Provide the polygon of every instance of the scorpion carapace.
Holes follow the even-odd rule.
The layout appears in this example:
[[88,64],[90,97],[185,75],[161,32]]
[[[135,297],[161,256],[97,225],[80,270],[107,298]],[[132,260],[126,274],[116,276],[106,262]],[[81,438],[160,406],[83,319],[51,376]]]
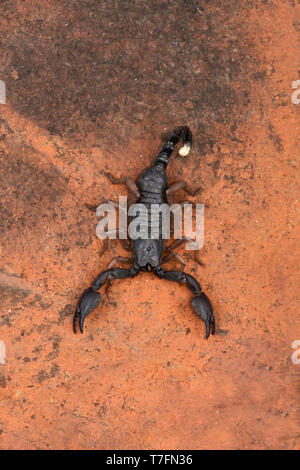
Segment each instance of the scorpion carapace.
[[[101,272],[89,288],[83,292],[76,309],[73,319],[73,329],[76,334],[76,323],[79,318],[79,327],[82,334],[85,317],[95,310],[101,299],[101,294],[97,292],[108,280],[109,284],[116,279],[134,278],[141,271],[151,271],[161,279],[165,279],[186,285],[195,295],[192,301],[192,306],[196,314],[205,322],[206,330],[206,338],[215,333],[215,323],[213,311],[210,301],[201,288],[197,280],[192,276],[182,271],[168,271],[161,266],[174,256],[178,260],[184,265],[184,259],[172,250],[188,239],[184,238],[175,240],[169,247],[165,246],[166,242],[159,229],[159,235],[155,238],[139,238],[130,240],[130,249],[133,253],[133,258],[118,257],[113,260],[105,271]],[[168,186],[166,171],[169,159],[177,143],[181,140],[184,144],[179,150],[179,155],[184,157],[188,154],[192,144],[192,134],[188,126],[181,126],[174,130],[167,141],[163,146],[153,164],[142,172],[136,183],[129,178],[114,179],[110,174],[106,173],[113,184],[125,183],[135,198],[135,203],[141,203],[150,209],[152,204],[170,203],[171,195],[178,190],[182,189],[193,196],[197,194],[199,190],[193,191],[185,181],[176,182]],[[113,267],[117,261],[124,262],[131,262],[132,266],[128,269]],[[106,238],[104,251],[109,243]],[[161,223],[159,218],[157,224]],[[115,205],[116,203],[108,201]],[[196,254],[198,259],[198,251]]]

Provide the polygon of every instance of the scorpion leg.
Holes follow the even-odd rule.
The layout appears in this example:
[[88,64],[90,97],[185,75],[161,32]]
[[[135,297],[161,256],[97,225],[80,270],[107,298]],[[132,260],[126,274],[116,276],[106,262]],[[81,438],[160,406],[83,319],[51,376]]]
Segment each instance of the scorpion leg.
[[170,245],[165,248],[168,250],[172,250],[178,247],[186,241],[192,241],[192,239],[187,237],[182,237],[184,238],[174,240]]
[[135,197],[137,200],[140,196],[140,193],[136,184],[132,179],[127,177],[121,178],[115,178],[108,172],[104,172],[105,175],[109,178],[113,185],[114,184],[125,184],[129,190]]
[[[116,236],[121,234],[124,235],[124,232],[120,230],[111,230],[113,231],[108,231],[106,232],[107,236],[107,238],[103,239],[103,242],[101,250],[98,253],[100,257],[109,249],[111,239],[116,239]],[[127,235],[127,238],[122,238],[117,239],[122,243],[124,249],[131,252],[132,248],[130,242],[129,238],[128,240],[128,234],[126,234],[125,235]],[[112,234],[112,238],[108,238],[111,236]]]
[[126,251],[132,251],[132,248],[129,238],[125,238],[127,239],[120,239],[121,242],[123,247]]
[[86,203],[85,202],[85,207],[86,207],[90,210],[94,212],[96,212],[99,205],[102,204],[109,204],[118,209],[119,209],[119,203],[116,202],[112,200],[107,199],[103,199],[99,204],[95,205],[90,204]]
[[[132,250],[131,244],[127,233],[126,234],[126,238],[119,238],[120,242],[121,241],[122,245],[125,250],[130,251]],[[106,200],[101,201],[101,205],[103,203],[107,203],[120,210],[126,210],[122,207],[120,207],[119,203],[108,199]],[[99,251],[99,256],[102,256],[105,251],[109,248],[109,241],[106,240],[108,239],[104,239],[103,242],[103,246],[100,252]],[[109,232],[107,232],[108,236],[111,234],[119,235],[124,233],[120,230],[117,230],[117,232],[113,231]],[[93,207],[94,211],[99,206],[91,206],[88,208],[92,209]],[[127,210],[128,212],[128,208],[127,206]]]
[[155,272],[159,278],[177,282],[181,284],[185,284],[196,296],[192,299],[192,305],[195,312],[204,322],[206,327],[206,339],[209,337],[211,329],[211,334],[215,335],[215,321],[212,306],[209,299],[204,292],[203,293],[199,283],[194,277],[184,272],[172,271],[167,271],[161,268]]
[[100,257],[109,249],[110,245],[110,240],[109,238],[105,238],[103,241],[103,244],[101,249],[98,253],[98,254]]
[[164,264],[174,257],[180,262],[183,268],[181,269],[184,269],[185,264],[186,264],[184,260],[181,256],[181,255],[175,252],[172,251],[162,259],[162,264]]
[[[170,227],[170,233],[173,234],[174,234],[175,228],[175,223],[174,225],[175,220],[175,216],[179,209],[178,205],[181,206],[181,211],[185,203],[186,204],[190,204],[195,205],[195,203],[189,200],[186,200],[180,203],[176,203],[177,207],[176,208],[172,208],[172,215]],[[173,203],[173,196],[171,199],[169,195],[168,202],[171,207]]]
[[[178,239],[173,242],[170,246],[166,247],[167,250],[171,250],[179,246],[185,241],[193,241],[192,239],[187,237],[183,237],[182,239]],[[194,252],[194,261],[198,263],[199,265],[204,266],[205,266],[203,262],[200,260],[199,255],[199,250],[193,250]],[[178,204],[182,207],[186,204],[196,204],[190,200],[186,200]],[[178,211],[178,207],[173,214],[172,223],[171,233],[174,233],[174,228],[175,230],[174,223],[174,216],[177,211]]]
[[[105,199],[107,200],[103,200],[97,205],[91,205],[86,203],[85,206],[90,210],[97,213],[97,209],[100,204],[104,204],[105,203],[109,204],[118,209],[119,209],[119,204],[116,202],[111,200]],[[107,238],[103,240],[103,241],[102,247],[98,254],[100,257],[110,248],[110,242],[108,238]]]
[[195,250],[194,253],[194,261],[200,265],[200,266],[204,267],[205,265],[200,259],[199,254],[199,250]]
[[107,268],[108,269],[110,269],[115,266],[117,262],[133,262],[133,258],[131,258],[118,256],[114,258],[113,258],[111,262],[109,264]]
[[83,326],[85,317],[91,313],[99,304],[101,299],[101,295],[97,291],[105,284],[107,280],[111,281],[115,279],[122,279],[135,277],[139,271],[139,267],[134,266],[129,269],[114,268],[105,270],[96,278],[91,287],[85,290],[82,295],[78,303],[73,319],[73,329],[76,334],[76,327],[77,319],[79,319],[79,328],[82,334],[83,332]]
[[[173,251],[172,250],[178,247],[186,241],[194,241],[190,238],[188,237],[184,237],[181,239],[177,239],[172,242],[171,245],[170,245],[165,248],[169,251]],[[198,263],[199,265],[204,266],[204,263],[200,260],[199,255],[199,250],[193,250],[194,252],[194,261]]]
[[201,191],[201,187],[200,187],[195,190],[192,189],[185,181],[181,180],[170,185],[166,190],[166,195],[169,201],[170,206],[173,202],[173,197],[172,195],[176,192],[182,189],[186,191],[188,193],[193,196],[195,196]]

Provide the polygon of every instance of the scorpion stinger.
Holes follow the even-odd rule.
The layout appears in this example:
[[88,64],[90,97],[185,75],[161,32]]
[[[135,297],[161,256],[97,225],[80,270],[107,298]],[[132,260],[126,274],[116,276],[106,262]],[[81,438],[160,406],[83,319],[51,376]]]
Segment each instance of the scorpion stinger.
[[154,162],[154,164],[161,164],[166,167],[168,163],[168,160],[174,149],[176,144],[181,140],[183,145],[179,150],[179,155],[183,157],[187,156],[191,148],[192,144],[192,134],[188,126],[182,126],[175,129],[170,136],[168,140],[164,145],[161,150],[158,156]]
[[[196,295],[192,300],[192,305],[195,312],[204,322],[206,327],[206,339],[211,333],[215,334],[215,321],[212,306],[207,296],[203,293],[199,283],[194,277],[184,272],[163,270],[162,265],[174,256],[184,265],[184,260],[172,250],[188,238],[179,239],[169,247],[165,246],[167,240],[163,237],[162,221],[159,217],[152,220],[150,216],[146,215],[140,224],[140,232],[147,235],[130,240],[134,260],[133,265],[130,269],[111,268],[104,271],[99,275],[90,288],[85,291],[79,301],[73,319],[73,329],[76,334],[76,325],[78,318],[80,331],[83,332],[84,319],[99,305],[102,296],[97,292],[107,281],[111,282],[115,279],[122,279],[135,277],[140,272],[152,271],[160,278],[171,280],[187,286]],[[199,188],[194,190],[184,181],[178,181],[169,186],[166,173],[168,161],[177,143],[181,141],[183,145],[179,150],[179,155],[183,157],[189,153],[192,143],[192,134],[188,126],[180,126],[173,131],[152,165],[143,170],[136,183],[128,178],[114,178],[111,174],[106,174],[113,184],[125,183],[136,198],[136,202],[145,206],[147,214],[151,214],[154,205],[168,204],[173,193],[179,190],[184,190],[194,197],[199,192]],[[126,258],[117,257],[119,261],[131,261]],[[137,216],[130,216],[131,222]],[[156,236],[152,238],[152,228]],[[169,253],[164,256],[165,249]],[[201,264],[197,256],[196,261]]]

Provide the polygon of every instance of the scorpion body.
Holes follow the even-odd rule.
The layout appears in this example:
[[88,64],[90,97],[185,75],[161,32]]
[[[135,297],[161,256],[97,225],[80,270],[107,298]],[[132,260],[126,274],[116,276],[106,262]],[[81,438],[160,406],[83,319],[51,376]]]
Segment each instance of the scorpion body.
[[[166,240],[162,237],[161,219],[151,220],[152,228],[155,223],[159,234],[156,238],[150,238],[150,226],[148,217],[143,220],[140,228],[143,233],[148,232],[148,238],[131,239],[131,246],[133,253],[133,263],[130,269],[113,268],[114,260],[110,265],[108,269],[104,271],[96,278],[91,287],[85,290],[80,299],[73,318],[73,328],[76,333],[76,323],[79,318],[79,330],[83,333],[84,318],[93,311],[100,304],[101,296],[98,291],[107,281],[111,282],[115,279],[121,279],[134,277],[141,271],[152,271],[160,278],[184,284],[193,292],[192,306],[196,314],[205,322],[207,339],[210,333],[215,334],[215,323],[213,311],[210,301],[203,291],[198,281],[192,276],[182,271],[167,271],[161,266],[174,254],[180,259],[179,255],[171,251],[172,247],[177,246],[186,239],[174,242],[168,249],[172,253],[164,258],[163,256],[166,246]],[[142,172],[136,184],[128,178],[116,180],[108,175],[113,183],[126,183],[136,199],[136,203],[143,204],[150,214],[152,205],[168,203],[168,197],[177,190],[182,189],[193,195],[197,194],[183,180],[168,187],[168,182],[166,172],[168,161],[177,143],[181,140],[183,144],[179,151],[180,156],[184,156],[188,154],[192,144],[192,135],[190,129],[185,125],[174,130],[167,141],[163,146],[153,164]],[[125,258],[117,258],[121,260],[132,261]]]

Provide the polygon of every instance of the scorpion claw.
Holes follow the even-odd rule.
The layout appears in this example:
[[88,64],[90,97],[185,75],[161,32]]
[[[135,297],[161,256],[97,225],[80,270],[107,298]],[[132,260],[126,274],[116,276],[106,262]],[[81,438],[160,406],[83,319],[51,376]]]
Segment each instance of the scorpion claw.
[[80,299],[75,312],[73,319],[73,329],[76,334],[76,326],[77,320],[79,317],[79,328],[82,334],[83,332],[83,326],[85,317],[91,313],[99,304],[101,299],[101,295],[91,288],[85,290]]
[[205,322],[206,330],[206,340],[210,334],[210,326],[211,328],[211,334],[214,335],[215,333],[215,321],[212,306],[207,296],[203,292],[199,295],[198,295],[192,299],[192,305],[194,310],[199,317]]
[[76,325],[77,319],[80,314],[80,310],[78,305],[75,312],[75,313],[73,317],[73,330],[75,334],[76,332]]

